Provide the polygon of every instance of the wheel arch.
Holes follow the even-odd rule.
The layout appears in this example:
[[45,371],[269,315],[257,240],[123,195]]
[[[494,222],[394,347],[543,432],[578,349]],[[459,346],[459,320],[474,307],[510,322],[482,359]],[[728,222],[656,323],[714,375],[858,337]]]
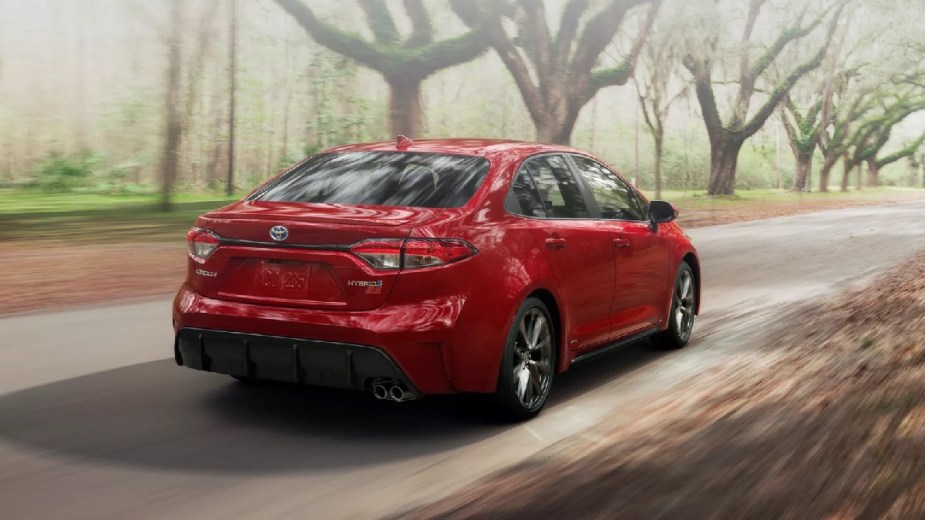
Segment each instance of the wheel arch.
[[553,322],[555,334],[557,339],[556,350],[554,357],[556,365],[555,368],[556,373],[562,372],[561,367],[565,366],[563,356],[567,349],[562,347],[565,340],[564,328],[561,310],[557,301],[552,292],[544,288],[535,288],[524,300],[532,297],[541,301],[547,308],[551,315]]
[[690,266],[694,276],[695,281],[696,299],[695,315],[699,315],[701,302],[701,270],[699,260],[693,252],[688,252],[681,260]]

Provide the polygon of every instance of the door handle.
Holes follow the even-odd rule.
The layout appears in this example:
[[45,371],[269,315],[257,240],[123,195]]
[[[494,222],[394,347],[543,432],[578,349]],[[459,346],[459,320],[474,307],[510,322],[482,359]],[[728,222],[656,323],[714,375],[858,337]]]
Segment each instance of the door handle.
[[546,238],[545,243],[546,247],[555,250],[560,250],[566,247],[567,243],[565,239],[557,237]]
[[628,239],[618,238],[614,238],[613,240],[613,244],[615,248],[621,249],[628,248],[630,247],[631,243]]

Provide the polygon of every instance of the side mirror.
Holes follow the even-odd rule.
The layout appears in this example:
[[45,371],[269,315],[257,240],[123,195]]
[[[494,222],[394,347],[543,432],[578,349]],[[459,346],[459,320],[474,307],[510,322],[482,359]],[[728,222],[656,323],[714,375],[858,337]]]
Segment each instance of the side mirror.
[[661,223],[670,222],[676,219],[678,215],[678,210],[672,203],[656,200],[650,202],[649,211],[651,220],[656,224]]

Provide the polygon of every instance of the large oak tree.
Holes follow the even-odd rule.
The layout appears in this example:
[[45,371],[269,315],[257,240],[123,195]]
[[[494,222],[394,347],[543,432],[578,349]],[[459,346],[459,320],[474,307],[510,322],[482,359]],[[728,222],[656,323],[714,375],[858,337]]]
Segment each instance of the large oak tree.
[[[708,193],[712,195],[734,194],[738,156],[745,141],[759,131],[781,102],[801,78],[821,65],[831,44],[838,21],[848,0],[832,0],[816,2],[802,2],[793,19],[780,25],[776,36],[768,43],[758,42],[755,29],[763,10],[771,10],[768,0],[749,0],[745,7],[745,22],[741,27],[741,32],[730,44],[724,20],[736,15],[738,2],[715,2],[711,11],[705,2],[698,23],[690,29],[693,37],[683,63],[693,76],[695,88],[711,147],[711,170]],[[783,50],[805,40],[820,28],[824,31],[822,41],[775,82],[767,80],[772,67],[781,63]],[[718,100],[717,91],[729,91],[733,93],[727,116],[722,114],[723,104]],[[764,91],[762,102],[756,110],[751,109],[754,99]],[[727,68],[735,69],[735,73],[725,74]],[[726,62],[730,56],[736,64]]]
[[389,114],[392,133],[416,137],[422,133],[421,87],[424,80],[440,70],[472,60],[488,50],[485,19],[500,5],[496,2],[483,3],[470,0],[454,7],[471,25],[471,30],[461,35],[439,40],[434,35],[445,32],[436,29],[424,0],[403,0],[402,6],[413,27],[409,35],[401,35],[393,14],[384,0],[356,0],[365,15],[368,27],[373,36],[373,41],[320,19],[302,0],[275,0],[277,4],[290,14],[316,42],[381,74],[391,89]]
[[[506,25],[505,19],[493,17],[488,25],[491,44],[512,75],[534,123],[538,141],[568,145],[581,109],[604,87],[624,85],[632,77],[638,57],[662,0],[610,0],[600,9],[592,10],[592,0],[569,0],[565,4],[556,29],[550,27],[546,3],[542,0],[514,0],[510,5],[507,19],[513,22]],[[649,6],[625,54],[615,64],[601,65],[602,59],[625,25],[630,11],[645,4]],[[479,20],[464,12],[472,0],[453,0],[454,9],[473,27]]]

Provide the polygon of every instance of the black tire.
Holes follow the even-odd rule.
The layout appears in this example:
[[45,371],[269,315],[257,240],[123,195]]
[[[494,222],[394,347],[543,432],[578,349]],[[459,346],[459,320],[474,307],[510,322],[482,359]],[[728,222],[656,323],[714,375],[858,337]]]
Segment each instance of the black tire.
[[[691,268],[686,262],[682,262],[679,267],[671,295],[672,301],[667,328],[654,336],[652,340],[657,347],[664,349],[681,349],[688,343],[693,329],[697,304],[698,291],[696,278]],[[690,283],[689,288],[685,289],[684,283]]]
[[244,376],[230,375],[237,382],[241,384],[248,385],[253,385],[259,383],[259,380],[251,377]]
[[[495,418],[507,422],[516,422],[531,419],[541,411],[547,400],[553,383],[558,349],[556,328],[549,311],[543,302],[535,298],[528,298],[521,306],[511,326],[503,353],[496,391],[492,396],[492,411]],[[524,330],[529,336],[534,329],[530,327],[540,327],[538,339],[531,349],[530,338],[524,339]],[[538,316],[544,320],[545,326],[537,320]]]

